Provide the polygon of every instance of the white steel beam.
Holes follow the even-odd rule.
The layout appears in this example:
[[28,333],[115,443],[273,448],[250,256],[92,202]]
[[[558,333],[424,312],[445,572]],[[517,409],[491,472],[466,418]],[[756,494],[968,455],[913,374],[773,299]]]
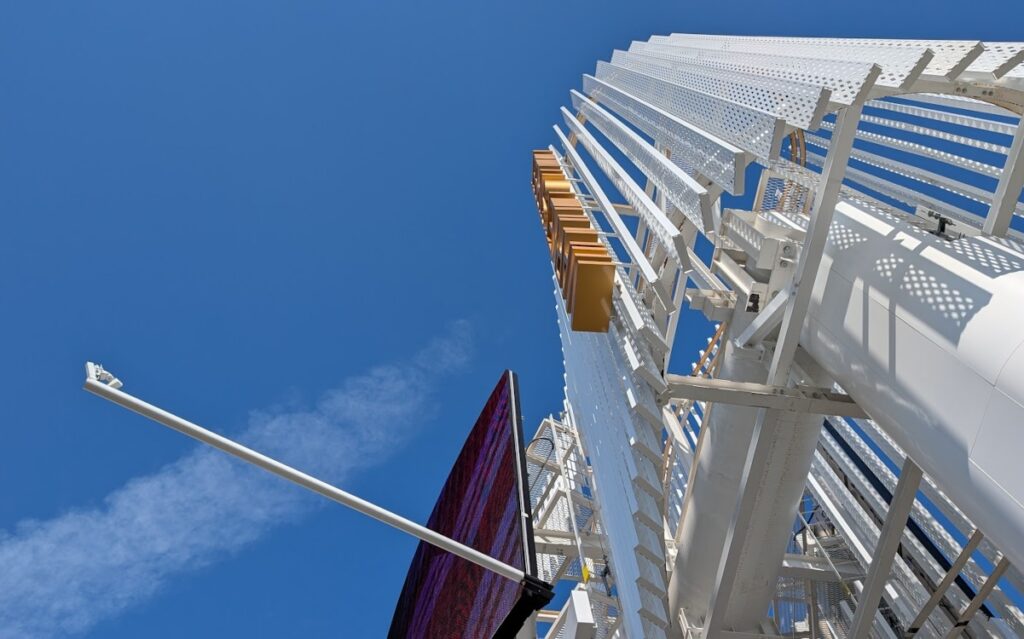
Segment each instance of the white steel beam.
[[644,218],[653,235],[659,242],[668,255],[677,263],[681,263],[680,248],[685,252],[685,244],[679,231],[646,193],[633,179],[629,174],[600,144],[578,119],[563,106],[561,112],[567,126],[609,180],[638,214]]
[[669,151],[671,160],[682,168],[692,167],[732,194],[739,196],[745,189],[744,171],[751,157],[741,149],[717,136],[635,96],[590,75],[583,75],[583,90],[591,98],[625,118]]
[[[702,233],[707,234],[714,230],[709,192],[667,157],[612,115],[582,94],[573,90],[571,96],[574,108],[588,120],[648,177],[648,190],[653,185],[693,223]],[[676,248],[684,254],[687,246],[684,238],[678,236]],[[665,220],[673,230],[679,231],[666,217]],[[667,207],[659,206],[662,211]]]
[[[788,382],[791,367],[799,341],[799,336],[810,302],[814,278],[822,258],[835,208],[838,202],[844,176],[863,105],[881,70],[876,64],[855,101],[837,114],[833,139],[828,152],[811,212],[809,226],[793,280],[795,289],[786,309],[768,377],[768,384],[782,385]],[[778,411],[762,409],[758,413],[753,436],[744,467],[739,498],[728,531],[704,628],[704,639],[721,639],[730,598],[733,592],[742,552],[752,523],[751,519],[759,491],[753,480],[763,475],[782,420]]]
[[557,125],[553,128],[562,145],[569,162],[595,200],[634,264],[638,269],[643,280],[653,288],[663,302],[671,303],[671,295],[667,292],[657,273],[646,257],[643,251],[637,244],[629,230],[619,215],[616,208],[607,197],[603,190],[575,148]]
[[895,492],[892,497],[887,514],[872,556],[872,560],[866,576],[849,634],[849,639],[867,639],[898,548],[923,475],[922,470],[912,461],[907,458],[902,468]]
[[669,400],[696,400],[717,403],[735,404],[788,411],[857,417],[867,417],[866,413],[847,395],[835,392],[830,389],[801,386],[794,387],[735,381],[723,379],[667,374],[666,379],[668,387],[662,398]]
[[488,555],[409,520],[289,466],[126,393],[98,380],[95,373],[98,369],[92,362],[86,364],[87,376],[84,385],[85,390],[135,412],[145,417],[220,450],[338,503],[411,535],[429,544],[453,554],[506,578],[519,582],[524,581],[525,573]]
[[975,529],[965,545],[943,578],[937,585],[932,595],[919,612],[917,616],[904,633],[905,638],[912,637],[918,633],[934,609],[942,599],[949,588],[954,582],[967,563],[973,553],[977,549],[983,538],[981,530]]
[[786,288],[773,297],[769,302],[740,334],[735,340],[742,346],[749,346],[759,343],[781,324],[792,293],[792,289]]
[[769,383],[784,384],[798,344],[800,331],[809,305],[813,287],[813,279],[816,274],[823,255],[835,207],[838,203],[843,180],[867,91],[872,87],[880,69],[876,66],[859,99],[837,114],[832,140],[826,156],[819,185],[811,212],[809,224],[792,283],[794,290],[786,310],[772,362]]
[[983,226],[983,231],[994,236],[1003,237],[1007,234],[1013,214],[1018,207],[1018,201],[1024,186],[1024,162],[1021,157],[1024,153],[1024,117],[1017,126],[993,200]]
[[960,635],[973,617],[981,607],[1010,565],[1009,561],[1006,557],[1002,557],[988,578],[965,609],[961,613],[954,626],[947,635],[945,639],[953,639]]

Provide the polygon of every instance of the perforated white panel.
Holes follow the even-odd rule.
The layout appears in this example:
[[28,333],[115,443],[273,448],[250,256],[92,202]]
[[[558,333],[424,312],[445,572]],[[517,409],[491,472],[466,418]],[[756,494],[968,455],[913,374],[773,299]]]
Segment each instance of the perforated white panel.
[[822,87],[785,80],[760,77],[737,71],[704,68],[674,59],[651,55],[617,51],[613,53],[611,63],[627,68],[697,91],[777,116],[796,126],[815,129],[828,103],[830,92]]
[[911,95],[903,96],[907,99],[915,101],[962,109],[968,109],[979,115],[1015,116],[1015,114],[1002,107],[976,99],[965,96],[927,93],[917,93]]
[[1001,77],[1019,65],[1024,61],[1024,43],[1018,42],[989,42],[984,42],[985,50],[968,68],[968,72],[991,73],[997,78]]
[[618,163],[607,152],[584,126],[567,109],[561,108],[562,114],[567,126],[616,188],[633,208],[645,221],[668,255],[679,265],[680,261],[677,249],[677,242],[680,236],[678,231],[650,198]]
[[872,108],[880,109],[955,125],[980,129],[980,130],[1012,136],[1016,129],[1016,125],[1001,122],[986,118],[976,117],[910,105],[886,99],[869,101],[866,106]]
[[[992,193],[971,185],[944,176],[920,167],[890,159],[871,152],[856,148],[850,154],[851,158],[870,166],[881,169],[908,179],[935,187],[947,193],[955,195],[987,205],[991,205],[992,199]],[[828,139],[812,134],[807,134],[807,141],[827,149]],[[1018,216],[1024,214],[1024,205],[1018,204],[1015,211]]]
[[655,43],[667,43],[723,51],[735,51],[747,53],[774,55],[784,52],[788,55],[825,60],[842,60],[877,64],[883,69],[876,83],[893,88],[908,88],[918,77],[932,57],[925,45],[889,46],[872,44],[876,41],[828,39],[721,36],[690,34],[674,34],[670,36],[656,36],[649,40]]
[[[887,196],[911,206],[921,205],[936,212],[962,222],[976,228],[980,228],[981,219],[972,213],[945,202],[878,176],[853,167],[848,167],[846,174],[847,178],[864,187]],[[825,159],[823,154],[809,147],[808,152],[810,156],[816,158],[819,163]]]
[[704,129],[751,153],[766,162],[777,155],[784,127],[783,121],[769,114],[681,87],[650,76],[604,62],[598,62],[596,77],[615,87],[632,94],[643,96],[648,102]]
[[786,55],[772,55],[716,50],[643,42],[635,42],[629,47],[632,52],[670,58],[713,70],[740,72],[757,76],[826,87],[832,92],[831,100],[838,103],[850,104],[862,88],[872,65],[870,63],[795,57]]
[[687,36],[694,37],[713,38],[730,46],[737,46],[741,41],[745,44],[753,42],[769,45],[777,51],[782,48],[787,49],[798,55],[803,55],[803,51],[813,51],[818,54],[814,56],[854,59],[845,56],[867,49],[872,51],[872,55],[879,59],[892,50],[930,50],[934,56],[927,64],[924,74],[954,78],[980,56],[984,47],[980,41],[936,40],[849,39],[829,38],[792,38],[749,36]]
[[[859,130],[855,136],[859,139],[889,147],[913,154],[938,160],[989,176],[998,177],[1001,173],[1001,168],[997,166],[978,161],[922,144],[869,131]],[[825,125],[823,129],[832,130],[831,125]]]
[[1009,149],[1005,146],[992,143],[966,136],[953,134],[948,132],[893,119],[866,114],[861,116],[861,122],[876,124],[908,132],[936,138],[943,140],[1005,155]]
[[705,221],[711,224],[711,210],[707,191],[662,154],[606,111],[593,103],[580,93],[572,91],[573,108],[583,114],[597,129],[617,146],[666,196],[702,233],[706,232]]
[[654,437],[651,426],[627,403],[627,395],[644,384],[637,381],[623,359],[619,337],[614,328],[607,333],[577,333],[570,330],[561,295],[555,294],[566,373],[566,396],[586,452],[591,459],[601,514],[605,512],[605,524],[611,557],[612,574],[622,608],[622,623],[628,637],[665,638],[664,630],[647,619],[666,618],[664,597],[651,597],[643,576],[650,575],[647,564],[664,565],[664,554],[660,528],[656,531],[643,521],[636,482],[639,473],[634,442],[647,441]]
[[589,75],[584,75],[583,80],[584,92],[597,102],[604,105],[630,121],[634,125],[670,151],[670,158],[676,165],[685,170],[691,167],[732,194],[739,194],[743,188],[743,170],[746,164],[742,150],[724,140],[692,125],[661,109]]

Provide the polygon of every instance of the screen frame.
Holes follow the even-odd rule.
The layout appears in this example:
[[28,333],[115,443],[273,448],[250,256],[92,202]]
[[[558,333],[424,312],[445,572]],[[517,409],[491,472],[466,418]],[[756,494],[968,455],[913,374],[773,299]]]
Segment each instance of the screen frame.
[[537,566],[534,533],[534,525],[529,490],[529,481],[526,458],[526,446],[523,433],[523,423],[520,402],[518,375],[509,369],[504,372],[509,377],[508,382],[510,386],[513,438],[517,452],[515,456],[516,464],[521,523],[523,531],[524,566],[528,575],[537,577]]

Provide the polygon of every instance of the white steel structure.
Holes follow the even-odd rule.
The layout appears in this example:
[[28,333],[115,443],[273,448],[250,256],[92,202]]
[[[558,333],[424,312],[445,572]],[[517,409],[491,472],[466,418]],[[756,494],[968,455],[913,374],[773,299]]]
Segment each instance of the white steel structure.
[[[547,636],[690,637],[1024,637],[1024,468],[1024,241],[1013,218],[1024,213],[1024,131],[1017,123],[1024,106],[1024,43],[751,37],[672,34],[617,50],[571,93],[549,152],[615,264],[607,332],[572,331],[572,295],[555,294],[566,372],[566,410],[543,423],[531,451],[539,551],[549,579],[574,578],[584,583],[561,612],[542,613],[540,621],[555,621]],[[708,344],[691,367],[670,367],[677,329],[687,308],[710,319]],[[585,600],[594,608],[585,623],[577,623]],[[683,326],[700,324],[699,314],[690,313]]]

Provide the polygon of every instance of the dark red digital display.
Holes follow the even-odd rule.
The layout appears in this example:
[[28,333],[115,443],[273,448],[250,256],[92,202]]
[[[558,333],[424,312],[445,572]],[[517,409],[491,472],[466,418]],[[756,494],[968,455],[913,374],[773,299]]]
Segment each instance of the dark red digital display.
[[[432,529],[533,575],[532,529],[524,516],[522,437],[515,375],[507,370],[498,382],[471,431],[446,481],[427,524]],[[519,599],[521,584],[498,575],[445,551],[421,542],[415,554],[394,613],[388,638],[459,639],[490,639]]]

